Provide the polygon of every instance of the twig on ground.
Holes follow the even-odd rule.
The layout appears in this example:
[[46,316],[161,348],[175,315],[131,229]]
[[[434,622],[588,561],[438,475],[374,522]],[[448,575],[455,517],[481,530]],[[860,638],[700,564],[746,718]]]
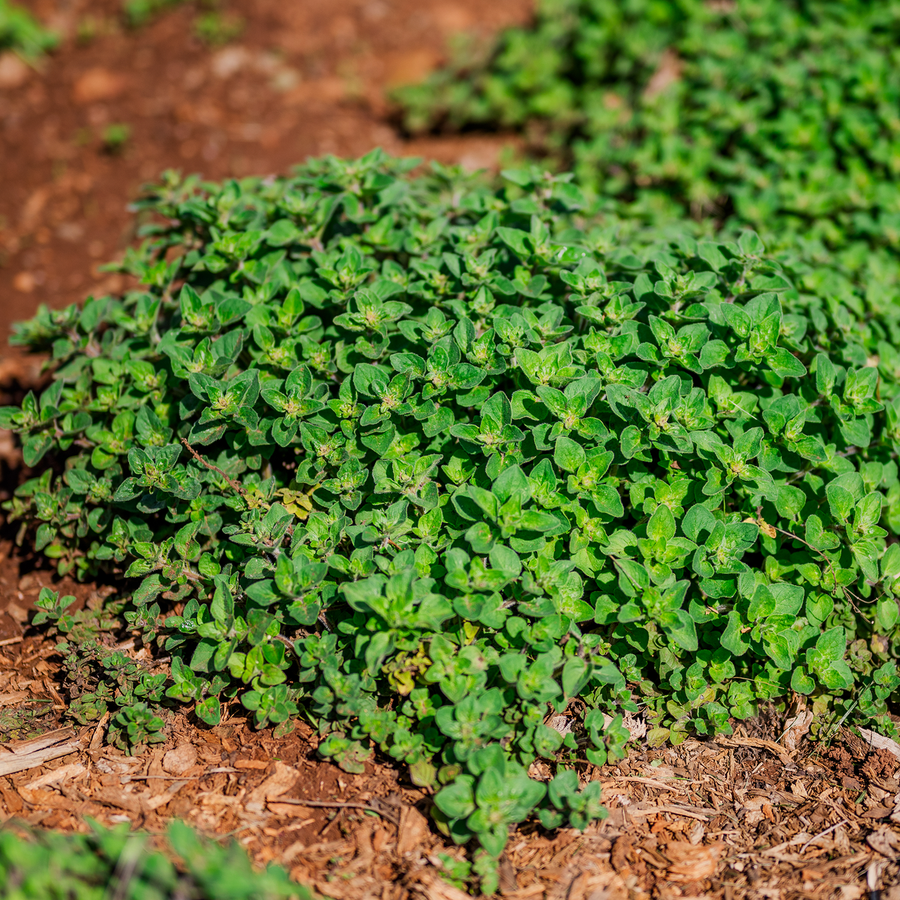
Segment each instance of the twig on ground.
[[398,823],[397,817],[385,810],[382,804],[375,805],[370,803],[364,802],[319,801],[294,798],[277,798],[269,802],[279,804],[285,804],[315,808],[329,808],[342,809],[351,808],[368,810],[376,813],[394,824]]

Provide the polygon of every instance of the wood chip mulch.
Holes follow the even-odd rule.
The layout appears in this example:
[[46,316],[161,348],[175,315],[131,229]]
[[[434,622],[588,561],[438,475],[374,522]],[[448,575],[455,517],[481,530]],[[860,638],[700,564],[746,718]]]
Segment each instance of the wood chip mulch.
[[[812,713],[801,711],[786,723],[767,717],[739,726],[734,735],[651,750],[640,738],[625,761],[581,772],[585,780],[601,780],[610,816],[582,833],[569,828],[550,833],[530,824],[514,831],[501,864],[501,896],[513,900],[630,900],[698,897],[791,900],[795,897],[900,900],[900,747],[874,734],[843,729],[825,744],[807,739]],[[161,834],[172,817],[184,818],[204,834],[236,837],[259,863],[275,862],[289,869],[293,877],[335,900],[462,900],[465,894],[442,877],[441,853],[461,859],[461,850],[444,840],[428,823],[429,793],[406,783],[392,767],[370,764],[362,775],[349,775],[315,756],[316,736],[304,725],[283,739],[250,729],[242,718],[231,718],[215,729],[200,728],[185,715],[172,715],[168,741],[131,758],[104,743],[105,723],[79,729],[60,724],[53,649],[29,638],[0,649],[0,819],[65,830],[85,830],[87,817],[108,825],[127,821],[137,828]],[[4,727],[3,711],[33,709],[38,738],[12,740]]]

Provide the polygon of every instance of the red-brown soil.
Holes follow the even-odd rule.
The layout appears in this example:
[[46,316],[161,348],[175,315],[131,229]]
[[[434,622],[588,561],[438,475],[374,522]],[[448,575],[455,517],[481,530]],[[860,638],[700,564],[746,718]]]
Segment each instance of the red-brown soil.
[[[0,67],[0,325],[0,341],[5,343],[11,322],[29,316],[39,302],[58,306],[81,300],[88,292],[117,290],[121,279],[98,272],[98,265],[117,257],[133,238],[134,220],[127,208],[142,186],[170,167],[216,179],[285,172],[312,154],[360,155],[376,146],[398,153],[462,163],[471,168],[494,166],[505,143],[502,137],[404,142],[385,121],[385,89],[417,80],[441,61],[449,38],[464,29],[484,34],[529,16],[530,0],[309,0],[226,0],[221,9],[246,23],[240,37],[225,46],[211,49],[193,35],[197,4],[178,5],[137,31],[123,26],[120,0],[35,0],[23,3],[65,35],[61,48],[35,72],[9,61]],[[120,154],[108,151],[102,142],[106,127],[124,123],[132,131]]]
[[[175,8],[138,32],[122,28],[118,0],[36,0],[26,4],[64,33],[63,46],[35,72],[0,59],[0,342],[5,343],[12,321],[28,316],[40,302],[60,307],[92,292],[118,290],[122,281],[98,271],[98,264],[118,256],[135,235],[127,204],[166,167],[200,172],[211,178],[282,172],[311,153],[359,154],[375,147],[478,167],[496,165],[507,144],[497,136],[405,143],[386,123],[385,87],[418,78],[439,61],[449,35],[468,27],[485,33],[529,15],[531,0],[289,0],[229,0],[223,8],[247,21],[239,39],[213,51],[192,36],[193,4]],[[85,829],[85,816],[161,832],[170,817],[183,817],[208,834],[235,835],[259,862],[276,861],[329,898],[354,900],[463,899],[459,889],[440,879],[440,854],[461,855],[427,824],[428,796],[395,767],[370,762],[363,775],[349,775],[316,757],[316,735],[302,723],[286,738],[252,730],[235,710],[217,729],[200,728],[187,712],[170,713],[167,743],[130,758],[105,743],[104,725],[77,729],[65,722],[66,695],[54,646],[28,625],[29,610],[44,585],[89,602],[97,587],[57,579],[51,566],[14,544],[16,526],[0,521],[0,771],[0,821],[16,818],[43,827]],[[787,900],[821,898],[900,900],[900,758],[847,730],[815,745],[804,736],[810,715],[804,714],[788,730],[774,718],[761,718],[729,737],[652,750],[638,737],[628,758],[615,766],[583,768],[583,779],[602,781],[610,816],[582,833],[569,829],[548,833],[531,824],[515,831],[501,863],[501,896],[518,900],[632,900],[700,897]],[[0,406],[15,402],[40,379],[40,364],[0,350]],[[10,436],[0,433],[0,502],[26,474]],[[121,155],[103,149],[103,129],[122,122],[132,130]]]

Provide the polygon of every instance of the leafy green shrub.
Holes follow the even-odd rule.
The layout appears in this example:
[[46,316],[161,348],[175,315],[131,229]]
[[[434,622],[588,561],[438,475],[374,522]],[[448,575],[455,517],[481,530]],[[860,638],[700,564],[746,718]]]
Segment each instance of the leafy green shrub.
[[869,291],[884,297],[900,293],[900,195],[896,188],[900,167],[900,5],[896,2],[869,3],[864,0],[738,0],[719,4],[700,0],[539,0],[535,23],[506,31],[487,53],[467,51],[452,66],[400,94],[409,128],[466,127],[510,128],[524,131],[533,149],[574,170],[579,183],[650,218],[706,216],[755,228],[772,245],[800,237],[823,257],[838,249],[841,267],[858,274]]
[[29,831],[7,825],[0,829],[0,892],[5,900],[102,900],[113,897],[123,900],[279,900],[309,900],[311,895],[306,889],[291,882],[283,869],[272,866],[261,872],[254,870],[244,850],[236,845],[228,847],[200,838],[184,823],[176,821],[169,827],[168,840],[172,853],[165,853],[151,849],[146,835],[130,834],[127,827],[108,830],[95,825],[89,835]]
[[[145,286],[119,297],[98,297],[61,311],[43,310],[16,332],[19,343],[52,352],[53,384],[0,415],[22,437],[25,462],[36,470],[7,507],[61,571],[92,578],[102,568],[135,579],[130,626],[173,655],[168,697],[192,704],[202,721],[217,723],[223,701],[241,702],[259,724],[287,729],[300,710],[321,727],[321,751],[351,771],[361,771],[373,745],[408,766],[416,783],[435,787],[438,822],[458,842],[475,836],[493,857],[502,851],[508,827],[536,810],[545,826],[583,825],[603,813],[596,783],[581,791],[569,764],[618,756],[628,735],[616,713],[645,711],[655,741],[728,730],[764,700],[806,693],[819,714],[855,712],[891,731],[885,701],[897,686],[899,552],[900,492],[896,455],[900,446],[900,319],[874,310],[852,287],[798,257],[771,260],[752,231],[733,244],[635,233],[625,246],[611,242],[609,228],[578,219],[583,198],[568,178],[518,170],[499,191],[439,165],[427,176],[408,178],[411,165],[374,153],[358,161],[314,160],[289,178],[206,184],[172,175],[141,204],[163,221],[121,265]],[[147,728],[156,682],[124,673],[140,709],[119,727]],[[85,624],[50,596],[41,607],[64,635]],[[549,786],[528,777],[528,766],[539,757],[560,766]]]
[[17,52],[27,60],[34,61],[57,45],[58,39],[56,34],[42,27],[28,11],[8,0],[0,0],[0,52],[9,49]]

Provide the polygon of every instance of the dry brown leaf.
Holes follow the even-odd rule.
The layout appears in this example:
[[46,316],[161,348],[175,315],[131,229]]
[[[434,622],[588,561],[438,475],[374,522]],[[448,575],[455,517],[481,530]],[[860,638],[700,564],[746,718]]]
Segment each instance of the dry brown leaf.
[[192,743],[182,743],[165,754],[162,761],[162,769],[169,774],[176,775],[181,775],[196,764],[198,756],[197,748]]
[[686,842],[674,841],[667,845],[664,852],[670,863],[667,873],[670,880],[675,882],[684,883],[706,880],[714,876],[725,846],[721,841],[707,845],[696,845]]
[[245,807],[250,812],[259,813],[263,812],[265,801],[282,796],[296,783],[299,777],[299,772],[292,767],[277,760],[275,764],[275,771],[258,786],[248,794]]
[[745,826],[749,827],[753,827],[757,825],[765,819],[769,817],[767,810],[771,813],[771,804],[767,797],[761,796],[748,799],[742,806],[741,809],[743,813],[742,819]]
[[782,737],[782,741],[786,749],[791,752],[796,752],[802,739],[808,732],[814,717],[812,710],[806,710],[800,712],[785,723],[785,730]]
[[[639,715],[635,715],[631,713],[624,713],[621,724],[629,731],[629,740],[638,741],[646,736],[648,729],[647,721]],[[613,717],[604,712],[604,723],[607,727],[613,723]]]
[[676,53],[668,48],[662,55],[658,68],[651,77],[643,93],[644,99],[650,99],[662,93],[680,78],[681,74],[682,64]]
[[883,856],[889,859],[895,859],[900,858],[900,835],[888,827],[884,826],[879,828],[866,837],[866,843],[874,850]]
[[415,807],[407,806],[401,810],[397,842],[397,853],[402,856],[423,846],[429,833],[429,827],[426,819]]

